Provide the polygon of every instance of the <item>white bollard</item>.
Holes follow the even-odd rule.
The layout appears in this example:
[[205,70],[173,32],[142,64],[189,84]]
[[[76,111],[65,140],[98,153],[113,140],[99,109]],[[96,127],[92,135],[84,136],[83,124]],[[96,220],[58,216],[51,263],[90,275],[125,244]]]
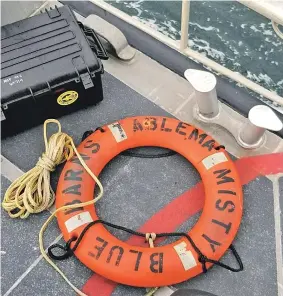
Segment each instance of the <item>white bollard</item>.
[[257,105],[252,108],[249,112],[248,116],[248,120],[246,122],[242,127],[239,132],[238,139],[240,143],[243,146],[247,148],[254,148],[259,146],[263,141],[263,137],[266,129],[274,131],[279,131],[283,128],[283,124],[271,108],[267,106],[263,105]]
[[219,107],[218,100],[216,92],[216,83],[217,83],[215,75],[209,72],[192,69],[187,69],[184,73],[185,78],[188,80],[194,89],[196,94],[196,100],[199,114],[205,118],[209,118],[210,119],[216,117],[219,113]]

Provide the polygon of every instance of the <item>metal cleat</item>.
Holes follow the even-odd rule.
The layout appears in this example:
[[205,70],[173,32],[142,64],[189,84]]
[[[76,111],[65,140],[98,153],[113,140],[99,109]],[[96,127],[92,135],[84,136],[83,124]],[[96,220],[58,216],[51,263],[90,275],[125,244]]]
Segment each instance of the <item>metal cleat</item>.
[[283,124],[271,108],[265,105],[258,105],[253,107],[249,112],[248,119],[243,123],[238,119],[234,118],[222,105],[218,100],[216,90],[216,77],[211,73],[193,69],[187,69],[184,74],[185,78],[190,82],[195,91],[195,96],[196,104],[194,110],[194,116],[197,120],[208,123],[213,123],[223,127],[233,135],[239,145],[247,149],[256,149],[263,145],[265,141],[265,130],[267,129],[273,131],[279,131],[283,128]]
[[101,37],[109,42],[114,50],[117,57],[121,59],[126,61],[131,60],[135,56],[136,50],[129,45],[127,40],[123,33],[117,28],[103,19],[98,16],[94,15],[90,15],[85,19],[83,23],[87,26],[91,28]]
[[279,131],[283,128],[283,124],[277,116],[270,107],[263,105],[257,105],[250,109],[247,121],[243,125],[239,132],[237,139],[240,145],[248,149],[256,148],[262,145],[264,141],[264,134],[267,129],[273,131]]
[[184,74],[185,77],[190,83],[194,89],[196,94],[197,107],[199,115],[204,118],[211,119],[215,117],[219,114],[219,105],[216,92],[216,78],[213,74],[206,71],[202,71],[193,69],[187,69]]

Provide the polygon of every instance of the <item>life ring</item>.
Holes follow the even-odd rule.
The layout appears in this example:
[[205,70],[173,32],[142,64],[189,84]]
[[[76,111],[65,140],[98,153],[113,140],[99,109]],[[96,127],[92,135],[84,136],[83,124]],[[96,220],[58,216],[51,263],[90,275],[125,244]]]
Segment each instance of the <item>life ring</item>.
[[[142,146],[157,146],[171,149],[182,155],[193,164],[200,174],[203,181],[206,195],[203,211],[198,221],[189,234],[196,246],[209,258],[219,260],[231,244],[238,230],[242,216],[243,202],[241,183],[235,167],[229,156],[223,148],[217,149],[218,143],[203,131],[177,119],[155,116],[127,118],[103,127],[89,136],[79,145],[78,150],[91,170],[98,176],[109,161],[124,150]],[[76,257],[91,270],[115,282],[138,287],[154,287],[175,284],[189,279],[203,272],[197,253],[188,239],[182,238],[168,245],[152,248],[132,246],[116,238],[102,224],[96,224],[87,231],[75,252]],[[84,203],[93,199],[95,182],[82,167],[78,159],[74,157],[65,164],[59,180],[56,196],[56,209],[65,205]],[[66,241],[73,237],[78,237],[88,223],[99,219],[93,205],[69,210],[57,214],[58,223]],[[213,265],[208,263],[208,268]]]

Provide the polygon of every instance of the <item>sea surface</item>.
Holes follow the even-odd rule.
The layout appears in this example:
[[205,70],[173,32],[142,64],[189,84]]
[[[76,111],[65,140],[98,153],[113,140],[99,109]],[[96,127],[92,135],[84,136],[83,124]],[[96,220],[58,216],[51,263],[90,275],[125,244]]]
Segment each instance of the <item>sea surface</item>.
[[[243,75],[266,88],[277,93],[278,95],[283,96],[283,40],[279,38],[272,28],[271,21],[239,3],[234,1],[191,1],[190,12],[189,37],[189,46],[193,49],[205,55],[224,66]],[[124,1],[117,0],[108,2],[112,5],[144,23],[149,26],[175,40],[180,39],[181,17],[181,1],[146,1],[142,0],[134,1]],[[259,99],[264,100],[264,98],[257,96]],[[276,103],[273,107],[279,107]]]

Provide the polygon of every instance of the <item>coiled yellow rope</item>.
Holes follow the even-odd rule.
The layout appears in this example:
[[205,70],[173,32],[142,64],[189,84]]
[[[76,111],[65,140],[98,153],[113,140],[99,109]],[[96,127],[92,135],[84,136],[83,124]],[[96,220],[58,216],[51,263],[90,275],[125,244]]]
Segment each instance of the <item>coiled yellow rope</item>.
[[[50,172],[54,171],[56,166],[71,158],[75,151],[72,139],[67,134],[62,133],[59,121],[52,119],[44,121],[44,133],[45,151],[39,159],[35,167],[30,170],[17,179],[10,185],[5,194],[2,204],[3,208],[7,211],[10,217],[15,218],[19,217],[23,219],[28,217],[31,213],[39,213],[51,207],[55,200],[55,195],[50,184]],[[58,126],[58,132],[52,135],[48,141],[47,136],[47,125],[50,123],[56,123]]]
[[[35,167],[18,178],[10,185],[5,194],[2,204],[3,208],[7,211],[10,217],[15,218],[19,218],[26,219],[30,214],[39,213],[50,208],[53,204],[55,200],[55,194],[50,185],[50,172],[54,171],[56,166],[70,159],[75,153],[84,168],[97,184],[100,191],[96,198],[90,201],[83,203],[65,206],[59,208],[54,212],[50,216],[43,225],[39,233],[39,245],[41,254],[46,261],[58,272],[72,289],[80,296],[88,296],[74,286],[52,260],[46,254],[43,241],[43,235],[48,225],[58,212],[79,207],[87,206],[96,203],[103,195],[103,186],[96,176],[92,172],[78,152],[72,139],[68,134],[62,132],[60,121],[53,119],[49,119],[44,122],[44,133],[45,151],[39,159]],[[54,122],[58,127],[58,132],[53,134],[48,140],[47,135],[47,125]],[[154,241],[156,237],[156,233],[146,233],[146,239],[152,249],[154,246]],[[153,288],[145,295],[149,296],[154,294],[158,288]]]
[[[98,185],[100,191],[96,198],[90,201],[84,203],[65,206],[57,209],[47,220],[43,225],[39,233],[39,246],[42,255],[45,259],[64,279],[79,296],[88,296],[72,284],[64,274],[46,254],[43,241],[43,235],[48,225],[58,212],[61,211],[78,207],[87,206],[96,203],[103,195],[103,187],[101,183],[88,167],[78,152],[72,139],[70,136],[62,132],[60,121],[53,119],[49,119],[44,122],[44,133],[45,151],[39,159],[35,167],[14,181],[6,191],[2,204],[3,208],[7,211],[10,217],[15,218],[27,218],[30,214],[44,211],[51,207],[55,200],[55,195],[50,184],[50,172],[55,170],[56,166],[71,158],[75,153],[84,168]],[[58,132],[54,134],[48,139],[47,136],[47,125],[50,123],[54,123],[58,125]]]

